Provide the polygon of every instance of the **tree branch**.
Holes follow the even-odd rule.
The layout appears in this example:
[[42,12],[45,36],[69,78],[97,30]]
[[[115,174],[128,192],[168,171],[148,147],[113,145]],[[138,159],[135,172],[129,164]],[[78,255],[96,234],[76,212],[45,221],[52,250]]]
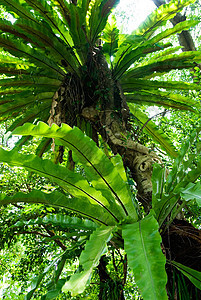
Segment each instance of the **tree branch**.
[[[62,250],[66,251],[65,250],[68,248],[58,239],[56,239],[54,240],[56,244],[62,248]],[[50,237],[54,237],[55,235],[52,231],[47,228],[47,226],[43,225],[43,226],[47,232],[50,236]]]

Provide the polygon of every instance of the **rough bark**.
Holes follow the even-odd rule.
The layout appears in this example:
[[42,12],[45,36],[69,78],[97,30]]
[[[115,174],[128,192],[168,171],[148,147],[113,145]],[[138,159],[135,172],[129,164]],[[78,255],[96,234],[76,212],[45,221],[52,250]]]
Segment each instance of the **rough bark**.
[[148,211],[150,207],[152,187],[151,181],[152,167],[153,163],[159,160],[154,152],[150,152],[148,148],[142,145],[135,141],[129,136],[129,132],[123,127],[121,120],[118,115],[113,112],[108,111],[102,112],[97,111],[93,106],[83,109],[82,114],[83,117],[88,120],[92,123],[94,128],[100,133],[103,138],[111,148],[114,154],[120,154],[123,160],[125,167],[128,167],[135,182],[136,182],[138,191],[138,198],[145,208],[146,211]]
[[114,154],[120,154],[123,160],[124,165],[129,168],[132,176],[137,185],[138,193],[138,198],[148,212],[150,208],[152,187],[151,180],[152,166],[154,161],[158,161],[157,156],[147,148],[136,141],[131,134],[131,128],[129,124],[129,110],[119,83],[113,80],[111,72],[99,48],[89,49],[88,60],[85,71],[81,80],[73,75],[69,74],[62,86],[55,94],[52,104],[51,114],[49,120],[50,126],[53,122],[59,125],[63,122],[73,126],[75,125],[80,127],[81,123],[89,123],[92,128],[93,139],[98,143],[97,136],[97,132],[101,135],[103,139],[110,147]]

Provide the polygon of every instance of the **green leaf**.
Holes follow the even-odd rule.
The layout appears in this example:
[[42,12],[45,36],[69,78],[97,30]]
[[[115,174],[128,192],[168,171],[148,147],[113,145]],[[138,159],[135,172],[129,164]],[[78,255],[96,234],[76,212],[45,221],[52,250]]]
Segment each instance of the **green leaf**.
[[111,60],[111,56],[114,56],[118,48],[119,33],[119,29],[116,26],[116,21],[114,16],[112,16],[108,21],[106,25],[102,35],[100,39],[104,41],[103,47],[103,51],[105,55],[108,60],[108,62],[112,64]]
[[38,146],[35,153],[37,156],[42,157],[43,154],[50,149],[52,141],[52,139],[43,138],[41,142]]
[[[65,279],[59,279],[57,283],[55,283],[57,284],[53,286],[56,287],[50,290],[44,295],[41,298],[41,300],[46,300],[59,299],[56,297],[59,297],[59,295],[61,292],[61,290],[63,286],[65,283]],[[60,264],[61,266],[62,261]]]
[[[82,1],[82,5],[78,2],[76,6],[72,3],[68,4],[68,16],[69,20],[68,22],[69,32],[73,41],[76,52],[79,56],[80,60],[82,64],[86,63],[88,52],[88,43],[86,31],[87,24],[86,23],[86,18],[87,8],[89,4],[87,0],[87,4],[86,1]],[[86,4],[86,8],[85,5]]]
[[37,22],[34,17],[32,13],[30,13],[30,7],[28,7],[24,2],[22,6],[22,4],[21,1],[17,0],[1,0],[0,3],[0,5],[3,5],[6,9],[6,11],[10,12],[16,18],[20,17],[23,18],[29,19],[34,21]]
[[40,52],[23,43],[16,40],[11,40],[9,35],[4,35],[0,37],[0,45],[4,50],[9,52],[13,55],[19,57],[23,56],[27,58],[30,62],[32,62],[38,66],[41,67],[45,68],[52,72],[57,74],[57,75],[61,76],[61,78],[65,76],[65,74],[61,68],[53,61],[46,56],[48,55],[43,54]]
[[166,81],[148,80],[138,79],[130,77],[127,78],[126,74],[122,77],[120,81],[122,88],[124,92],[132,92],[135,90],[155,90],[160,88],[168,90],[188,90],[186,91],[193,90],[200,90],[201,88],[198,84],[191,83],[178,81]]
[[76,296],[78,294],[83,292],[86,286],[89,282],[92,274],[93,269],[98,265],[100,258],[107,250],[107,243],[112,237],[112,232],[114,232],[115,228],[110,226],[104,227],[106,226],[102,226],[99,228],[90,235],[90,237],[89,241],[87,241],[85,248],[82,252],[79,261],[81,267],[82,265],[83,271],[74,274],[70,279],[64,286],[62,290],[65,291],[70,291],[72,296]]
[[151,44],[149,44],[145,43],[145,44],[141,46],[141,45],[133,49],[134,48],[130,46],[125,50],[125,54],[124,57],[120,58],[118,62],[116,64],[114,68],[113,76],[115,79],[119,79],[124,73],[134,62],[138,60],[142,57],[146,56],[146,52],[142,52],[149,48],[150,50]]
[[165,135],[163,131],[159,129],[157,125],[153,122],[151,120],[148,116],[137,108],[137,106],[129,105],[130,110],[131,112],[137,120],[140,125],[144,125],[143,126],[144,131],[148,133],[153,139],[154,140],[159,143],[164,150],[172,157],[177,157],[177,154],[173,145],[170,139]]
[[[50,110],[51,106],[52,98],[54,94],[53,92],[43,92],[36,94],[38,95],[33,95],[32,91],[25,91],[18,94],[12,95],[12,97],[9,95],[2,96],[0,101],[1,107],[1,113],[0,120],[3,120],[12,116],[14,117],[19,115],[23,111],[21,110],[29,109],[29,112],[31,112],[30,109],[32,108],[36,109],[36,114],[41,112],[45,110],[49,107]],[[41,103],[40,108],[38,106],[39,103]]]
[[123,180],[123,181],[127,182],[127,178],[126,171],[124,167],[122,159],[120,155],[118,154],[116,154],[116,155],[110,158],[110,160],[113,164],[115,168],[116,169],[117,169],[119,173]]
[[84,167],[88,178],[95,188],[100,190],[106,198],[115,204],[122,211],[122,215],[126,216],[126,215],[136,220],[137,219],[137,215],[131,199],[131,193],[126,182],[123,181],[118,171],[107,157],[96,145],[91,139],[83,134],[82,131],[75,127],[72,129],[69,125],[64,124],[60,127],[54,124],[50,127],[44,123],[39,122],[37,126],[28,123],[16,129],[12,134],[25,135],[41,136],[54,138],[59,141],[62,145],[66,146],[75,153]]
[[[31,106],[29,109],[29,106],[21,116],[17,118],[15,118],[15,121],[7,128],[6,132],[10,132],[12,131],[19,126],[21,126],[25,123],[27,122],[31,122],[36,123],[37,120],[48,120],[49,116],[50,107],[50,103],[44,101],[44,103],[39,106],[41,107],[38,107],[37,103],[35,106]],[[33,111],[33,107],[34,107],[34,113]]]
[[118,207],[111,199],[103,197],[100,191],[98,191],[91,186],[89,184],[82,176],[67,169],[58,165],[56,165],[52,162],[48,160],[43,160],[38,157],[34,155],[24,155],[20,154],[15,151],[7,151],[0,148],[0,161],[5,162],[12,166],[23,167],[29,171],[39,174],[41,176],[48,178],[53,182],[59,185],[65,191],[76,197],[84,200],[86,198],[90,203],[99,205],[104,208],[107,213],[113,217],[114,223],[126,217],[122,211],[121,207]]
[[168,37],[176,33],[180,33],[184,30],[187,30],[196,25],[200,22],[196,20],[186,20],[188,21],[184,21],[177,24],[172,28],[167,29],[163,31],[155,36],[150,40],[153,43],[157,43],[163,39]]
[[56,89],[55,90],[61,85],[62,81],[45,77],[31,76],[33,77],[27,76],[23,76],[23,78],[15,77],[17,78],[7,78],[1,79],[0,85],[2,90],[2,88],[21,87],[33,87],[42,85],[43,86],[52,86]]
[[[66,215],[58,214],[49,214],[42,218],[31,219],[27,221],[23,220],[19,221],[12,226],[19,226],[40,224],[39,225],[43,224],[46,225],[51,224],[55,226],[59,226],[65,229],[70,228],[82,230],[94,230],[97,228],[97,224],[96,224],[90,220],[86,219],[81,219],[77,217],[71,217]],[[46,196],[48,199],[48,194]]]
[[171,171],[168,176],[166,180],[165,192],[168,193],[169,193],[175,188],[177,184],[183,181],[186,174],[186,172],[191,166],[192,162],[193,161],[189,159],[185,162],[184,163],[184,158],[185,156],[188,152],[190,148],[190,147],[196,138],[199,132],[193,131],[190,136],[184,143],[181,147],[178,157],[175,160]]
[[69,25],[71,21],[71,17],[69,7],[71,5],[64,0],[55,0],[53,1],[54,3],[57,7],[62,16],[63,22],[69,26]]
[[195,0],[183,0],[179,1],[175,0],[167,4],[163,5],[162,5],[156,10],[149,15],[145,20],[136,30],[132,32],[132,34],[139,35],[141,35],[147,38],[148,38],[157,30],[159,26],[161,26],[165,24],[167,20],[174,18],[174,16],[186,6],[190,4],[195,2]]
[[197,203],[200,207],[201,205],[201,183],[199,182],[195,184],[191,182],[184,188],[182,188],[180,194],[182,198],[186,201],[192,200],[196,200]]
[[195,270],[185,266],[177,262],[173,261],[171,261],[170,264],[174,266],[188,278],[197,288],[201,290],[201,272]]
[[37,1],[39,0],[25,0],[30,6],[34,8],[34,10],[39,12],[44,19],[49,25],[55,33],[59,34],[62,39],[66,42],[68,46],[70,46],[68,42],[68,35],[66,36],[67,31],[62,21],[59,17],[55,10],[52,8],[51,3],[46,2],[48,1],[43,0]]
[[139,91],[133,91],[133,92],[129,94],[125,94],[127,102],[138,104],[145,104],[151,106],[157,105],[158,106],[162,106],[168,108],[172,108],[187,111],[197,112],[196,110],[197,102],[192,100],[188,97],[183,96],[179,94],[175,94],[167,92],[163,92],[155,90],[143,90]]
[[142,220],[136,223],[123,225],[123,230],[122,232],[124,240],[124,244],[125,250],[128,256],[128,265],[133,271],[135,277],[135,281],[139,288],[144,300],[150,300],[154,299],[163,300],[168,299],[165,288],[167,280],[167,276],[165,270],[165,265],[166,261],[161,249],[161,239],[160,235],[158,231],[158,224],[153,216],[147,216]]
[[199,51],[186,51],[188,52],[184,52],[177,54],[172,54],[164,56],[159,57],[158,59],[154,58],[137,65],[136,67],[129,70],[126,74],[127,78],[131,77],[136,78],[142,78],[154,74],[155,72],[160,73],[168,72],[175,69],[179,69],[192,68],[195,66],[195,62],[199,63],[201,60],[201,52]]
[[89,13],[90,14],[89,21],[89,26],[88,31],[89,29],[88,37],[91,43],[94,44],[97,40],[99,34],[104,28],[106,24],[107,20],[108,17],[111,12],[111,9],[115,7],[118,4],[119,0],[98,0],[94,2]]
[[100,206],[92,203],[88,200],[84,198],[74,198],[56,191],[51,193],[44,193],[40,191],[34,190],[31,192],[26,194],[21,192],[17,193],[13,196],[7,196],[6,194],[0,193],[0,205],[7,205],[11,203],[17,203],[21,202],[28,203],[39,203],[50,206],[54,207],[63,208],[73,212],[78,213],[82,215],[87,218],[91,218],[95,222],[97,222],[104,225],[109,224],[109,225],[113,224],[113,220],[104,209]]
[[[187,21],[181,22],[172,28],[166,30],[150,39],[148,39],[154,32],[164,21],[172,17],[172,14],[175,15],[177,10],[181,9],[182,5],[187,5],[183,2],[181,6],[180,3],[174,1],[174,3],[164,5],[150,15],[137,30],[132,33],[132,35],[125,39],[119,46],[120,49],[117,51],[114,63],[114,78],[120,78],[127,69],[135,62],[135,65],[133,69],[132,75],[138,78],[146,75],[150,75],[151,69],[156,68],[155,71],[159,68],[164,69],[169,67],[169,72],[173,68],[175,68],[175,64],[168,65],[164,63],[156,63],[157,60],[153,57],[144,63],[137,65],[136,60],[138,60],[142,57],[146,56],[147,53],[151,53],[162,49],[159,53],[161,53],[158,58],[167,54],[163,49],[171,45],[172,44],[158,44],[158,42],[167,37],[174,34],[182,31],[196,25],[198,23],[195,21]],[[177,67],[184,68],[187,66],[183,63],[179,65],[177,62]],[[173,48],[175,53],[178,48]],[[147,65],[147,67],[142,67],[143,65]],[[131,38],[133,39],[131,44]],[[172,48],[171,51],[169,50],[171,54]]]

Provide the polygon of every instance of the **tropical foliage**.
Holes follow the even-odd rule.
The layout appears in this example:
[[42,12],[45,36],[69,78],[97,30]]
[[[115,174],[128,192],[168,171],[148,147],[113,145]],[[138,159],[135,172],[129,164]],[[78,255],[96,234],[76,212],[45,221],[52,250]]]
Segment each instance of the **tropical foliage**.
[[[166,288],[167,281],[166,262],[180,271],[191,280],[196,287],[200,289],[200,272],[182,264],[166,253],[162,240],[171,224],[189,201],[195,200],[200,207],[201,192],[199,179],[201,172],[201,165],[196,153],[185,161],[188,150],[200,131],[195,131],[178,154],[171,141],[146,114],[143,110],[144,105],[161,107],[199,114],[199,101],[190,97],[189,90],[200,91],[200,84],[170,80],[164,81],[162,75],[172,70],[192,68],[201,61],[201,51],[180,52],[180,47],[174,47],[166,39],[198,24],[197,20],[186,20],[159,33],[159,28],[185,7],[195,1],[172,1],[152,13],[131,35],[121,34],[116,26],[115,18],[108,16],[119,1],[103,0],[54,1],[22,0],[1,0],[2,9],[9,13],[9,18],[0,18],[0,46],[2,50],[0,57],[1,85],[0,120],[10,124],[6,131],[21,137],[10,152],[5,146],[0,149],[0,162],[26,170],[31,177],[34,172],[40,184],[28,186],[25,191],[19,190],[8,193],[2,188],[0,195],[0,202],[5,208],[9,205],[37,204],[35,215],[31,212],[28,217],[9,226],[10,230],[20,230],[29,226],[44,227],[50,239],[62,248],[63,252],[56,252],[48,265],[33,279],[25,298],[30,300],[41,286],[42,299],[54,299],[71,291],[71,298],[84,291],[98,265],[100,273],[100,262],[111,246],[127,256],[129,268],[133,271],[135,279],[143,299],[168,299]],[[167,176],[164,167],[158,163],[154,165],[151,183],[152,165],[154,161],[159,162],[159,158],[135,140],[135,125],[142,127],[171,157],[175,158],[172,169]],[[75,260],[79,255],[79,268],[70,278],[65,272],[71,256]],[[33,154],[24,153],[21,147],[29,143],[32,137],[41,139]],[[123,295],[114,289],[104,299],[123,299]],[[63,236],[52,233],[52,228],[61,228],[66,232]],[[138,198],[136,196],[136,189],[131,177],[137,182]],[[71,248],[65,245],[67,240],[71,240]],[[139,204],[138,199],[143,203],[143,209]],[[44,182],[50,189],[44,189]],[[40,209],[44,210],[44,215],[40,214]],[[54,159],[49,157],[53,151]],[[197,144],[196,151],[201,150]],[[152,199],[149,198],[152,190]],[[68,163],[64,165],[65,158]]]

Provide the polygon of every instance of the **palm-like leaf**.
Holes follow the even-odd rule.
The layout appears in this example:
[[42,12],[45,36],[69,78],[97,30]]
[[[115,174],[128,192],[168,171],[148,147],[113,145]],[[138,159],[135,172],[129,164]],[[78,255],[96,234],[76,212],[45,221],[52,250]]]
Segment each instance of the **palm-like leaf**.
[[[93,204],[96,204],[101,206],[106,210],[108,214],[112,216],[114,220],[118,222],[119,220],[124,218],[125,214],[120,206],[115,205],[115,201],[111,199],[106,199],[101,193],[90,186],[86,180],[84,180],[82,176],[60,166],[56,165],[48,160],[43,160],[33,155],[25,155],[19,154],[15,151],[6,151],[0,148],[0,160],[9,164],[18,166],[26,168],[28,171],[35,172],[41,175],[48,178],[53,182],[57,184],[61,187],[68,193],[69,193],[75,197],[78,197],[84,203],[86,199]],[[87,214],[87,207],[86,212]]]
[[90,220],[85,219],[81,219],[77,217],[71,217],[66,215],[60,214],[49,214],[42,218],[31,219],[27,221],[22,221],[24,220],[19,221],[14,225],[12,226],[16,227],[20,227],[26,225],[36,225],[34,224],[41,225],[46,225],[50,224],[54,226],[59,226],[66,229],[67,228],[71,228],[81,230],[87,230],[91,231],[95,230],[98,226],[98,225]]
[[85,168],[86,175],[95,188],[101,191],[106,198],[111,199],[114,203],[117,202],[119,206],[124,210],[124,214],[136,220],[136,213],[132,203],[130,200],[131,198],[131,194],[126,183],[122,181],[122,178],[119,174],[119,172],[110,161],[99,148],[97,148],[94,142],[82,133],[82,131],[76,128],[72,129],[69,125],[64,124],[60,127],[54,124],[50,127],[45,124],[41,122],[36,126],[28,123],[21,127],[18,127],[14,132],[14,134],[23,135],[30,135],[37,136],[50,137],[55,139],[59,141],[62,145],[66,146],[72,150],[78,157],[80,161]]
[[[2,33],[0,43],[6,54],[0,56],[0,71],[11,78],[2,79],[1,117],[2,121],[18,116],[23,112],[22,118],[15,122],[14,128],[21,125],[28,120],[37,119],[47,121],[47,113],[51,108],[52,98],[62,85],[70,88],[66,82],[67,74],[75,76],[84,90],[85,98],[89,97],[87,83],[91,75],[86,72],[92,72],[88,65],[93,65],[94,50],[98,46],[97,42],[98,38],[104,42],[101,54],[105,56],[110,64],[113,80],[119,79],[128,102],[134,102],[140,104],[155,105],[193,111],[194,103],[189,102],[189,99],[169,92],[158,92],[159,88],[176,90],[185,89],[199,89],[193,85],[169,82],[165,83],[154,80],[150,81],[148,77],[154,76],[155,72],[159,73],[168,72],[173,69],[194,67],[194,62],[200,62],[201,56],[199,52],[174,54],[179,48],[169,48],[171,43],[164,43],[165,38],[196,25],[197,21],[184,21],[172,28],[156,34],[158,27],[171,18],[180,10],[194,1],[173,1],[152,13],[143,24],[130,35],[120,35],[114,20],[107,24],[107,20],[111,10],[118,2],[114,0],[105,0],[91,1],[81,0],[75,5],[62,0],[40,1],[26,0],[23,4],[18,0],[4,0],[0,2],[16,19],[15,23],[2,19],[0,21],[0,29]],[[41,93],[53,91],[49,98],[41,99]],[[30,109],[35,104],[35,109],[41,111],[45,110],[44,114],[37,113],[33,114]],[[147,62],[147,55],[154,52],[158,53]],[[79,101],[80,108],[83,104],[81,95]],[[96,88],[98,83],[93,83]],[[28,92],[25,97],[24,91]],[[113,56],[115,61],[111,62]],[[104,30],[103,35],[100,34]]]
[[107,224],[113,224],[113,219],[101,208],[102,207],[92,203],[86,199],[80,198],[75,198],[67,196],[59,192],[55,192],[47,194],[40,191],[35,190],[27,194],[19,192],[13,196],[9,196],[2,194],[0,196],[0,204],[2,205],[21,202],[28,203],[39,203],[50,206],[54,207],[63,208],[76,213],[83,215],[84,217],[89,218],[100,224],[106,225]]

